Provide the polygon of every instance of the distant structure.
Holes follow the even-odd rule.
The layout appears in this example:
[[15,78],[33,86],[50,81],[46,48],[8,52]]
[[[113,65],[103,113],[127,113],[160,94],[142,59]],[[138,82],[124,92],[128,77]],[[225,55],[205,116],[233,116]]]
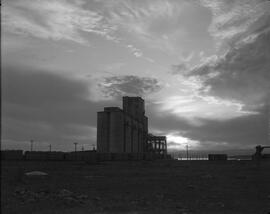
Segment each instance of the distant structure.
[[208,160],[211,161],[226,161],[228,158],[227,154],[208,154]]
[[146,151],[151,153],[163,155],[167,154],[167,145],[166,136],[155,136],[151,134],[148,134],[147,144],[147,148]]
[[270,154],[262,154],[262,151],[267,148],[268,150],[270,147],[270,146],[263,146],[259,145],[255,147],[256,150],[255,154],[252,155],[252,159],[254,160],[258,160],[257,161],[263,158],[267,158],[268,159],[270,158]]
[[97,113],[97,151],[104,153],[146,153],[167,154],[167,149],[166,136],[155,136],[148,133],[148,119],[145,115],[145,109],[144,100],[140,97],[129,97],[125,96],[123,99],[123,110],[118,107],[105,107],[103,111]]

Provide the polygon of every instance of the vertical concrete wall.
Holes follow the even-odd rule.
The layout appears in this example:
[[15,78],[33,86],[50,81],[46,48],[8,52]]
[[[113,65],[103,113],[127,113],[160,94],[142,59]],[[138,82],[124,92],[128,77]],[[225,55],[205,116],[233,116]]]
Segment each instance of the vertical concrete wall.
[[138,138],[138,152],[142,152],[141,149],[142,144],[141,146],[142,143],[141,134],[141,129],[139,126],[138,131],[138,136],[137,134]]
[[97,151],[100,152],[109,152],[109,148],[110,142],[109,143],[110,137],[109,139],[110,128],[109,123],[110,125],[109,119],[110,121],[110,112],[98,112],[97,119]]
[[124,152],[124,117],[123,112],[120,111],[110,112],[110,152],[115,153]]
[[147,142],[146,139],[145,135],[146,137],[147,135],[147,128],[145,127],[143,122],[139,124],[139,134],[140,132],[139,137],[139,141],[140,143],[139,148],[139,152],[142,152],[140,153],[144,152],[144,148]]
[[131,144],[131,119],[128,115],[125,115],[125,125],[126,123],[125,130],[125,143],[126,151],[124,152],[130,153],[132,151]]
[[133,140],[133,152],[137,153],[138,151],[138,136],[137,138],[138,134],[138,130],[136,125],[134,123],[133,128],[133,136],[132,134]]
[[147,147],[146,149],[147,145],[148,131],[148,118],[145,116],[144,115],[143,122],[143,152],[146,152],[147,151]]
[[123,97],[123,110],[124,112],[129,114],[130,115],[135,119],[139,121],[142,121],[145,113],[144,100],[140,97]]

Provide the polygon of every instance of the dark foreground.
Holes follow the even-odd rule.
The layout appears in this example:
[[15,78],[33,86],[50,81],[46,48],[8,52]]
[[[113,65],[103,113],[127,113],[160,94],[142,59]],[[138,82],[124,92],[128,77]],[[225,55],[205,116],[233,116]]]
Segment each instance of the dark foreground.
[[[93,165],[75,162],[51,162],[3,161],[2,165],[1,184],[1,205],[2,213],[76,213],[127,213],[131,214],[152,213],[180,213],[184,214],[199,213],[229,213],[250,213],[255,214],[270,213],[270,162],[263,162],[259,168],[251,161],[230,161],[224,162],[192,161],[120,162],[109,162]],[[27,176],[23,173],[34,170],[42,171],[49,174],[45,176]]]

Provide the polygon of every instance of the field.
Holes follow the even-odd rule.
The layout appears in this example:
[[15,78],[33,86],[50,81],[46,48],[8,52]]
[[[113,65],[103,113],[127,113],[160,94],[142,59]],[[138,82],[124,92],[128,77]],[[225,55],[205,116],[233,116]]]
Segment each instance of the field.
[[[258,167],[253,161],[228,161],[222,162],[200,161],[179,161],[165,160],[163,161],[119,162],[107,162],[91,165],[80,162],[62,162],[2,161],[1,186],[1,205],[2,213],[38,213],[42,214],[49,213],[98,213],[102,214],[121,213],[137,214],[146,213],[180,213],[185,214],[200,213],[229,213],[250,213],[255,214],[270,213],[270,162],[264,161]],[[48,175],[38,176],[28,176],[24,174],[31,171],[40,171],[48,173]]]

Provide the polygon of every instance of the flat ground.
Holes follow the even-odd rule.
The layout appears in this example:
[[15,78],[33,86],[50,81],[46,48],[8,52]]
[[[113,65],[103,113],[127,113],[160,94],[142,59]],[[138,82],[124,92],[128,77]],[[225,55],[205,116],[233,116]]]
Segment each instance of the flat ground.
[[[180,213],[184,214],[199,213],[229,213],[250,213],[254,214],[265,213],[270,213],[270,161],[261,163],[259,168],[251,161],[233,161],[221,162],[199,161],[154,161],[132,162],[106,162],[94,165],[77,162],[41,162],[19,161],[2,161],[1,188],[1,205],[2,213],[38,213],[42,214],[49,213],[128,213],[132,214],[151,213]],[[24,173],[34,170],[42,171],[49,174],[45,176],[26,176]]]

